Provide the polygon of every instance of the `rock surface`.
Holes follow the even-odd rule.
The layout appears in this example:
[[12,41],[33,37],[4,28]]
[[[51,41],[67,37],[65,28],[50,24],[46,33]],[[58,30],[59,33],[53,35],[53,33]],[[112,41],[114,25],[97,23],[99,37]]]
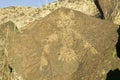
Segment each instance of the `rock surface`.
[[39,8],[25,7],[13,7],[15,6],[5,8],[1,8],[0,11],[0,24],[2,24],[8,22],[10,20],[15,23],[18,28],[21,29],[21,27],[23,27],[32,22],[36,20],[36,19],[40,19],[44,17],[53,11],[59,8],[63,7],[70,8],[75,10],[80,11],[86,14],[91,16],[95,16],[97,17],[99,16],[99,12],[95,5],[93,1],[89,0],[79,0],[81,1],[77,0],[79,1],[75,0],[74,2],[70,2],[70,0],[62,0],[64,1],[59,1],[48,4],[43,6]]
[[116,24],[119,24],[120,26],[120,0],[98,0],[101,8],[104,14],[105,19],[113,22]]
[[120,68],[119,61],[116,56],[115,45],[116,45],[118,36],[117,35],[118,26],[113,24],[109,22],[94,18],[86,15],[80,12],[69,9],[63,8],[61,8],[56,10],[44,18],[40,20],[38,20],[26,26],[27,28],[21,33],[15,31],[17,31],[15,27],[14,28],[9,30],[8,26],[7,28],[8,28],[7,32],[9,33],[8,38],[8,43],[6,47],[5,48],[3,53],[8,53],[7,58],[6,65],[7,67],[3,69],[11,73],[6,75],[9,79],[9,75],[11,75],[12,80],[17,80],[15,79],[22,80],[105,80],[108,71],[112,69],[119,68]]

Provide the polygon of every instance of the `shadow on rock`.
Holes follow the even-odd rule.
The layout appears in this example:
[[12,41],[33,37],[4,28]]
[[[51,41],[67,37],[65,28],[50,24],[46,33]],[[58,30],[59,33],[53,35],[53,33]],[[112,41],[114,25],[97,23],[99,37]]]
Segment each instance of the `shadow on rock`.
[[119,57],[120,59],[120,25],[119,28],[117,32],[118,32],[118,41],[116,45],[116,47],[117,57]]
[[99,11],[101,15],[101,17],[100,15],[101,19],[105,19],[104,16],[104,14],[100,5],[98,0],[93,1],[95,2],[95,4]]
[[110,70],[107,74],[107,76],[106,80],[120,80],[120,70],[118,69],[113,70],[115,71]]

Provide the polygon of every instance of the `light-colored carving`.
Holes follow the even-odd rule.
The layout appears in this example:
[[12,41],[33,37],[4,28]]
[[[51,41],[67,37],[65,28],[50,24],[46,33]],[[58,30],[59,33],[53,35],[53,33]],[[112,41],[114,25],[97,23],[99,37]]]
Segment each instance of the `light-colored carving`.
[[49,44],[45,45],[43,49],[43,53],[49,53]]
[[86,41],[84,41],[84,48],[89,49],[90,49],[91,53],[96,54],[99,52],[90,44]]
[[[71,11],[71,12],[67,14],[66,14],[63,12],[61,12],[60,17],[63,17],[61,19],[63,20],[56,22],[58,23],[57,27],[60,28],[61,28],[61,32],[59,32],[59,34],[62,40],[61,40],[63,47],[61,48],[59,54],[60,52],[59,58],[58,56],[58,60],[69,62],[69,61],[73,61],[77,60],[77,56],[78,57],[73,49],[69,48],[72,47],[73,43],[74,43],[73,34],[74,34],[71,28],[72,27],[67,25],[73,25],[75,23],[71,18],[75,16],[72,10]],[[71,16],[68,16],[69,15]]]
[[82,35],[75,31],[73,31],[78,39],[82,39],[84,45],[83,45],[86,50],[91,50],[89,51],[93,54],[98,54],[99,52],[95,49],[96,48],[92,46]]
[[66,47],[62,47],[60,50],[60,54],[58,58],[58,60],[67,61],[65,62],[72,61],[73,61],[77,59],[77,56],[75,52],[73,52],[75,51],[71,49]]
[[40,61],[40,71],[44,70],[43,69],[43,67],[47,66],[48,64],[47,58],[45,56],[41,56]]
[[58,38],[57,34],[55,33],[53,34],[52,34],[49,36],[47,41],[50,42],[56,41]]

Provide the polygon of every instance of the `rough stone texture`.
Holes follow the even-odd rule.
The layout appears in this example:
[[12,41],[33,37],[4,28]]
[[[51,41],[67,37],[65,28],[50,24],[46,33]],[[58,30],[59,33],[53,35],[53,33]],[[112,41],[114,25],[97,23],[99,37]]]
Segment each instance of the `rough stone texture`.
[[98,0],[101,8],[104,14],[105,19],[113,22],[116,24],[120,24],[120,0]]
[[99,12],[93,0],[58,0],[58,2],[53,3],[52,2],[50,6],[49,4],[45,6],[41,6],[43,7],[39,9],[44,9],[48,10],[52,11],[50,10],[55,10],[62,7],[68,8],[79,11],[85,14],[92,16],[98,17],[99,16]]
[[11,21],[15,23],[18,28],[19,28],[23,27],[31,22],[32,22],[37,19],[40,19],[41,15],[39,15],[37,9],[36,8],[28,7],[16,7],[12,6],[12,7],[1,8],[0,11],[0,24],[7,23],[5,22]]
[[[6,59],[6,63],[5,68],[1,69],[7,72],[6,73],[2,72],[0,73],[6,75],[6,77],[11,78],[11,80],[65,80],[105,80],[108,71],[112,69],[119,68],[120,68],[119,61],[116,56],[115,47],[118,38],[117,33],[118,26],[108,22],[94,18],[73,10],[64,8],[62,8],[55,11],[47,16],[41,20],[38,20],[26,26],[27,28],[22,33],[18,32],[14,26],[11,30],[8,26],[6,32],[10,34],[5,38],[9,39],[7,41],[8,44],[4,47],[3,53],[9,53],[6,55],[4,54],[7,60]],[[5,27],[3,25],[3,32]],[[7,79],[2,79],[5,80],[9,80]]]
[[[8,45],[10,36],[8,35],[14,35],[15,31],[18,32],[17,27],[13,22],[9,21],[8,22],[0,25],[0,80],[21,80],[19,79],[20,77],[16,74],[15,70],[14,72],[12,72],[12,68],[10,66],[8,62],[8,58],[7,45]],[[10,37],[13,38],[13,36]]]
[[88,15],[98,17],[99,15],[98,9],[96,7],[93,1],[89,0],[83,0],[77,1],[77,0],[73,2],[68,1],[64,0],[65,1],[58,1],[51,3],[50,3],[39,8],[25,7],[13,7],[15,6],[5,8],[1,8],[0,11],[0,24],[7,22],[10,20],[15,23],[18,28],[21,29],[21,27],[23,27],[32,22],[36,20],[36,19],[40,19],[44,17],[55,10],[62,7],[70,8],[75,10],[80,11]]
[[103,11],[105,19],[110,20],[112,20],[112,14],[114,11],[117,5],[117,1],[119,0],[99,0],[100,5]]

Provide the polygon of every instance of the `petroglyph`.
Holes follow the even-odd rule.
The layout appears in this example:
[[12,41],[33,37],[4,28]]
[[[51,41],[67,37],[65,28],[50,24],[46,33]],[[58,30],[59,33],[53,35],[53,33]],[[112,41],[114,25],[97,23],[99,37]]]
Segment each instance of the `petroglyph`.
[[[74,50],[69,47],[73,46],[74,39],[73,38],[73,34],[74,34],[71,28],[71,26],[67,26],[71,24],[72,26],[75,22],[70,18],[74,17],[74,14],[72,10],[71,9],[70,13],[67,14],[69,15],[65,14],[67,15],[63,15],[64,13],[63,11],[60,15],[61,18],[62,16],[62,20],[57,22],[58,24],[58,26],[56,27],[61,28],[61,32],[59,32],[59,34],[62,40],[61,39],[63,47],[61,48],[59,54],[60,52],[59,58],[58,56],[58,60],[66,61],[67,62],[77,60],[77,55]],[[67,16],[70,15],[69,17]]]
[[58,58],[58,60],[66,61],[67,62],[77,60],[77,56],[75,52],[73,52],[75,51],[71,49],[66,47],[62,47],[60,50],[60,54]]
[[94,54],[98,54],[99,53],[87,40],[80,34],[77,33],[79,32],[73,31],[78,39],[82,39],[83,43],[84,43],[84,47],[85,49],[90,51],[90,52]]
[[49,53],[49,44],[46,44],[43,49],[43,53]]
[[44,67],[48,65],[48,62],[46,57],[45,56],[41,56],[40,59],[40,71],[42,71]]
[[84,48],[89,49],[90,49],[91,53],[96,54],[98,54],[98,52],[91,44],[86,41],[84,41]]
[[58,38],[57,34],[55,33],[53,34],[51,34],[48,38],[47,42],[52,42],[57,40]]

